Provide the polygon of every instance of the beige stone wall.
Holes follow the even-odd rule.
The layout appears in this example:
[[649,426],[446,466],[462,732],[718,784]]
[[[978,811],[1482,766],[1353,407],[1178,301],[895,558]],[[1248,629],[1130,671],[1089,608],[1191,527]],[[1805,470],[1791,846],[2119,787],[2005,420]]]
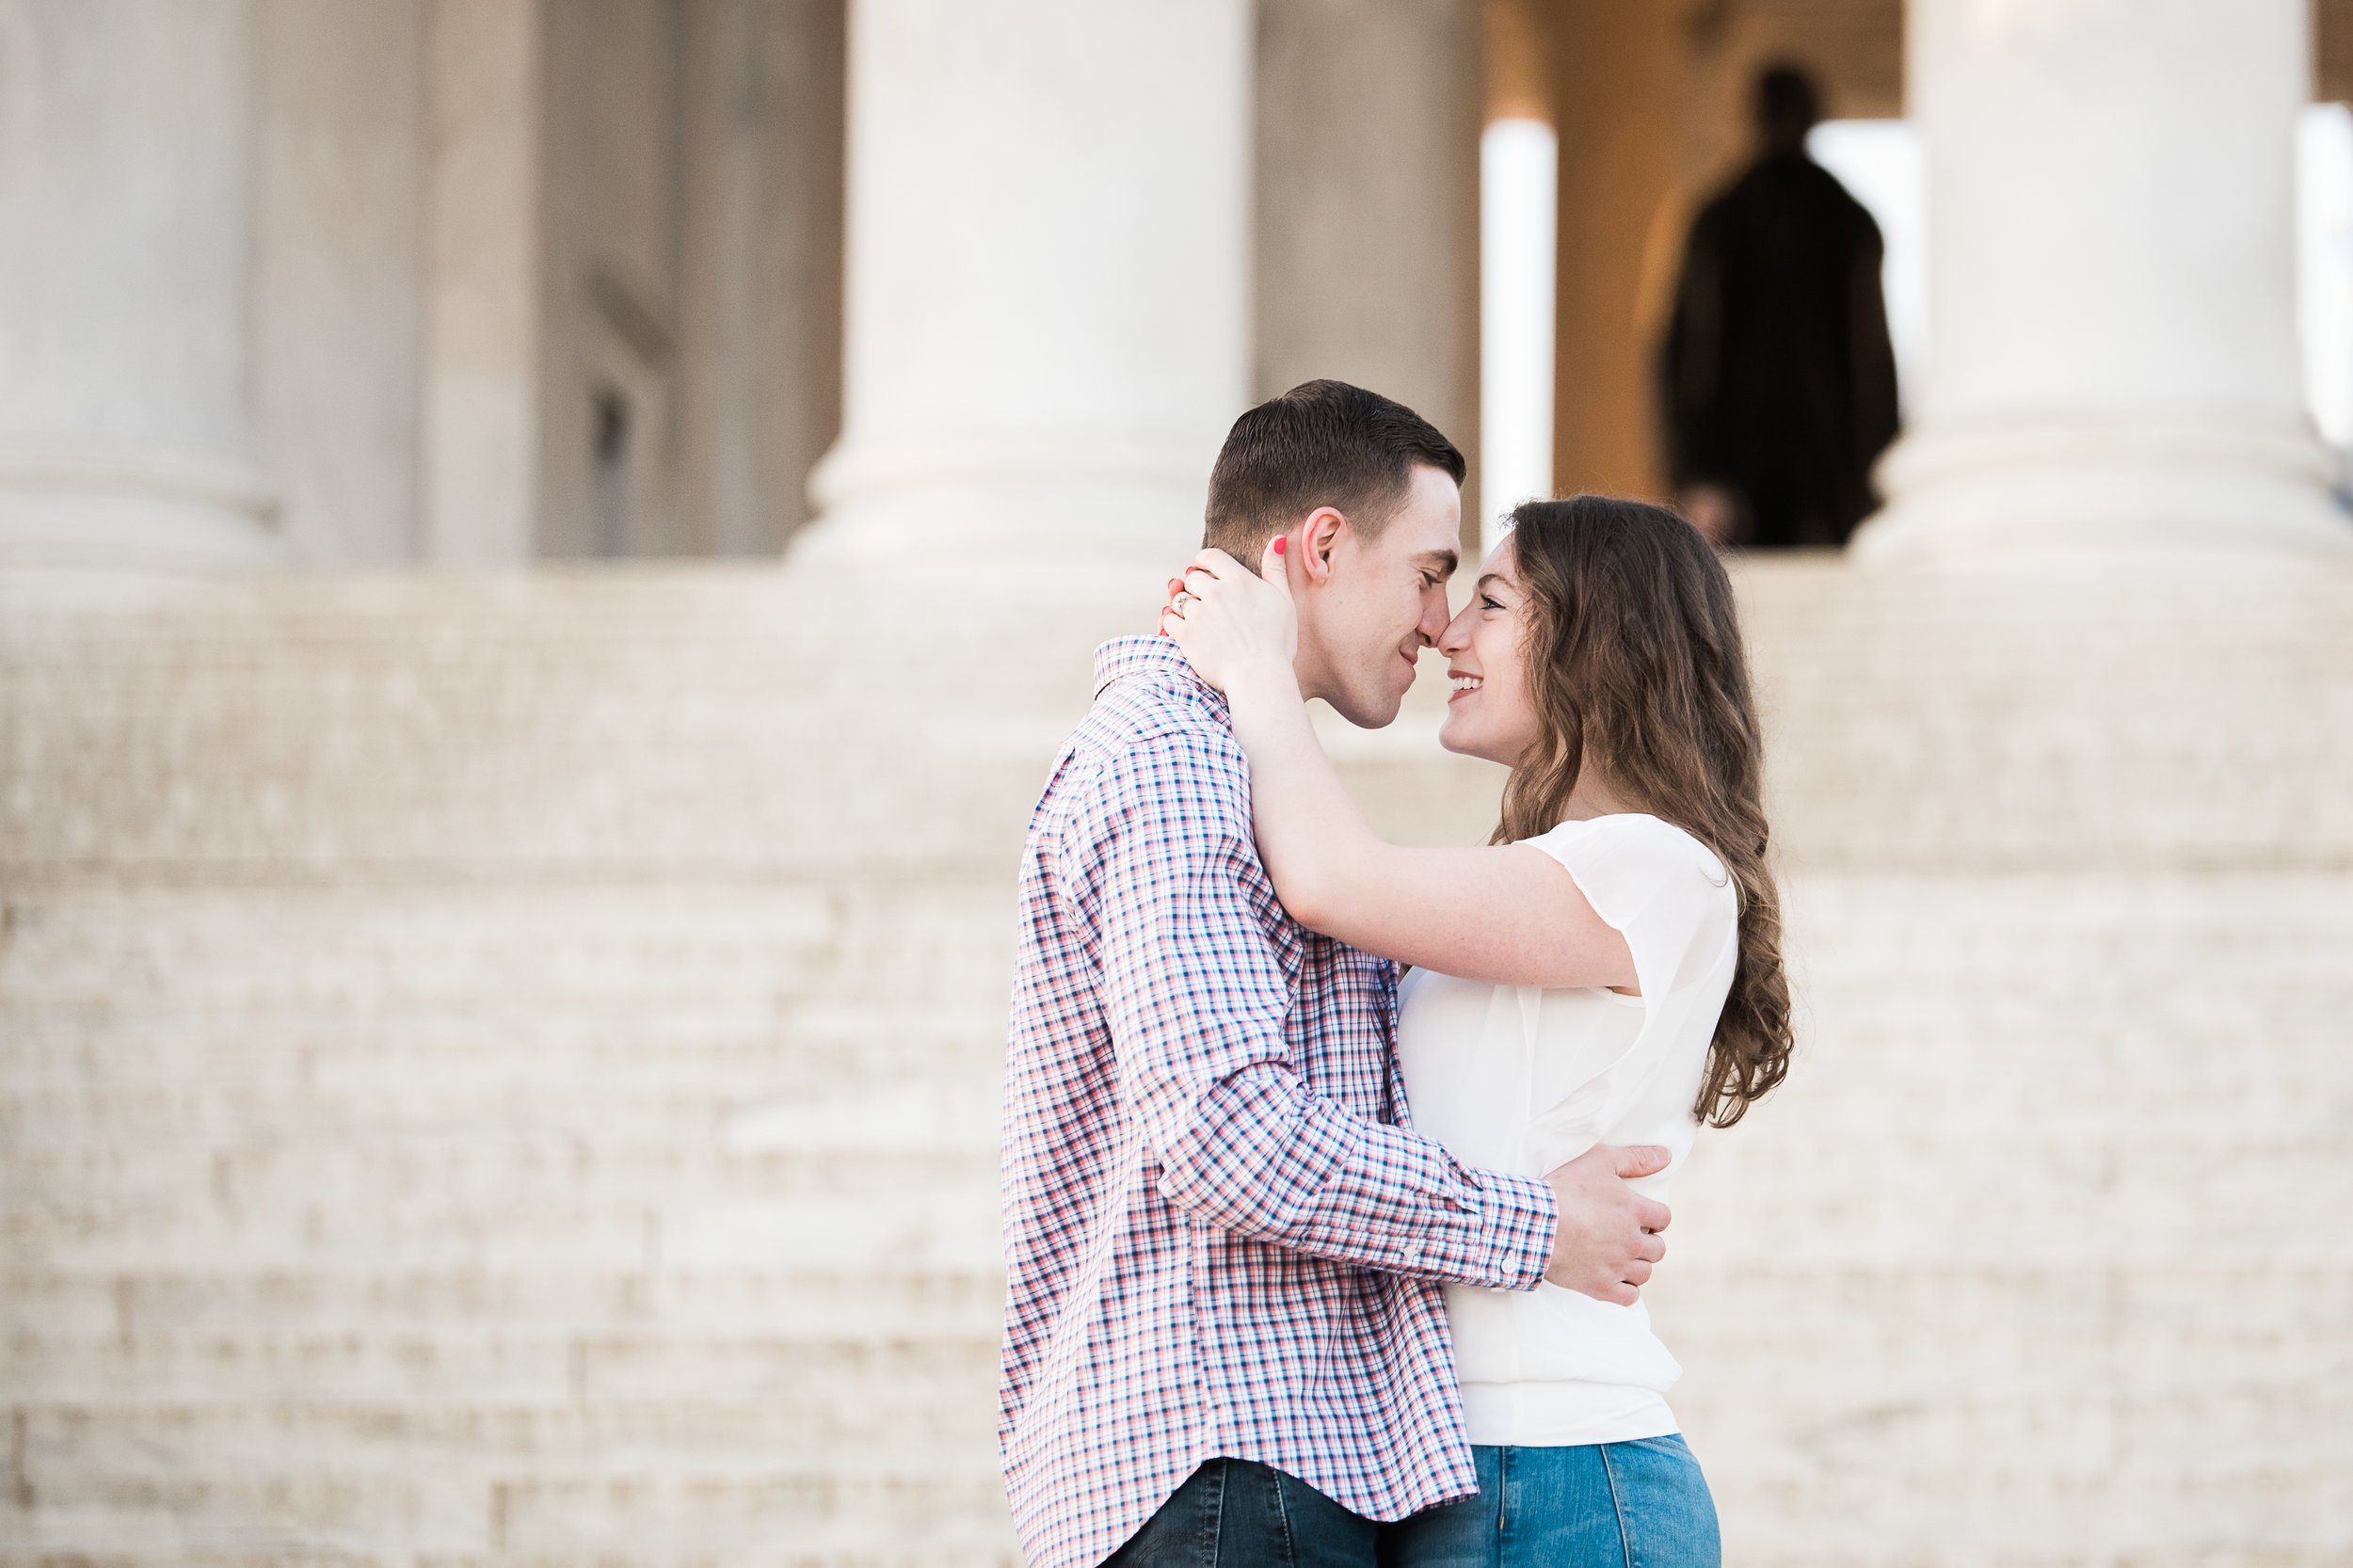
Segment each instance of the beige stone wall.
[[[0,1554],[146,1563],[1009,1563],[993,1464],[995,1114],[1018,828],[1056,739],[1085,700],[1087,645],[1134,620],[1121,583],[1040,576],[1034,616],[885,609],[874,581],[680,566],[443,580],[0,583],[0,1300],[13,1491],[0,1500]],[[1791,1083],[1694,1156],[1652,1307],[1689,1371],[1676,1399],[1742,1564],[2336,1562],[2353,1553],[2344,1410],[2353,1398],[2353,1149],[2345,1131],[2353,944],[2353,582],[2340,567],[1868,573],[1804,560],[1744,565],[1739,581],[1766,705],[1803,1042]],[[1441,842],[1483,837],[1496,775],[1431,751],[1438,692],[1428,682],[1395,731],[1335,736],[1352,782],[1393,830]]]

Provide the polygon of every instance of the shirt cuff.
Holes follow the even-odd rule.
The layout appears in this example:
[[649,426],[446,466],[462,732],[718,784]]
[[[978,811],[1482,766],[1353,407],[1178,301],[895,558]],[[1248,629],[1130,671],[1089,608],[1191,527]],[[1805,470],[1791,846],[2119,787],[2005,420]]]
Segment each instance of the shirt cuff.
[[1541,1281],[1550,1262],[1558,1226],[1558,1199],[1547,1182],[1481,1170],[1472,1176],[1480,1188],[1478,1256],[1487,1261],[1494,1277],[1481,1282],[1494,1288],[1531,1291]]

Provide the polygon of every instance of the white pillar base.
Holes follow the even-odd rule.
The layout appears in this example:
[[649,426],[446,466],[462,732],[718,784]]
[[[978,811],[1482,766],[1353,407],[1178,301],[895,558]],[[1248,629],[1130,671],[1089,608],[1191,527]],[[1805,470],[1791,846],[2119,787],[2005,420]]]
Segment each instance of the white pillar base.
[[218,456],[75,440],[14,438],[0,443],[0,567],[78,567],[133,569],[267,568],[283,561],[282,543],[272,525],[275,499],[253,470]]
[[2073,414],[2035,420],[1943,421],[1901,440],[1881,462],[1879,478],[1890,503],[1858,531],[1850,550],[1860,561],[1889,562],[2143,549],[2353,554],[2353,521],[2334,492],[2338,467],[2331,450],[2295,422],[2222,414],[2201,419],[2091,419]]

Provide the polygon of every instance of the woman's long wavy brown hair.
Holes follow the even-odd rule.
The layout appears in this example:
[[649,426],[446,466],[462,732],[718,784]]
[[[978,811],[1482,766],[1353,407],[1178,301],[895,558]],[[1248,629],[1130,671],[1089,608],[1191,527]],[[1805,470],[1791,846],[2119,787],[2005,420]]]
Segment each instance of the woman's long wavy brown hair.
[[1786,1076],[1793,1043],[1788,992],[1780,955],[1782,922],[1777,889],[1768,863],[1769,830],[1761,804],[1762,744],[1731,585],[1713,550],[1690,524],[1663,507],[1619,498],[1583,494],[1565,501],[1529,501],[1511,514],[1516,568],[1527,593],[1525,643],[1528,680],[1544,735],[1535,753],[1513,769],[1504,792],[1497,843],[1537,836],[1560,824],[1582,769],[1592,761],[1625,804],[1679,826],[1708,846],[1737,881],[1739,955],[1693,1112],[1703,1123],[1727,1128]]

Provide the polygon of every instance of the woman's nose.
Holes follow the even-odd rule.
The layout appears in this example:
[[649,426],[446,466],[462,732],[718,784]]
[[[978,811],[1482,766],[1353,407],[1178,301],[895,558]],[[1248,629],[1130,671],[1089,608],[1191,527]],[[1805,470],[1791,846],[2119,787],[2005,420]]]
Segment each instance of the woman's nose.
[[1441,652],[1451,654],[1459,651],[1467,647],[1467,628],[1468,613],[1467,608],[1462,615],[1458,615],[1445,626],[1436,645]]

